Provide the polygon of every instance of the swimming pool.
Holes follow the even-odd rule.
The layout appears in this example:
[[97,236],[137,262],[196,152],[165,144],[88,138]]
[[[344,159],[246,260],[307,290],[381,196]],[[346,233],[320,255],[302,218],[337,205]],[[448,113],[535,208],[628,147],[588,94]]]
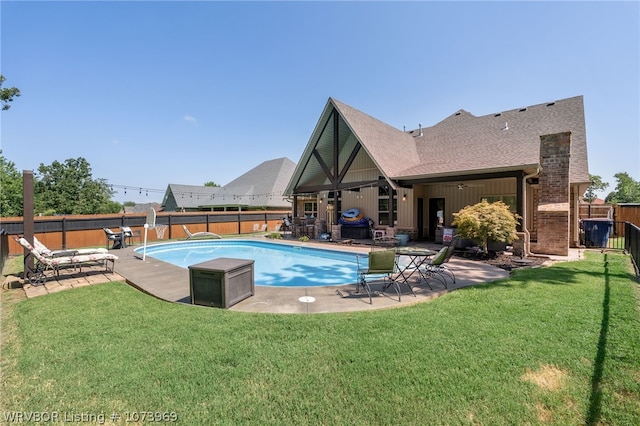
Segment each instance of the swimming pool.
[[[256,285],[266,286],[312,287],[319,286],[352,284],[356,281],[357,265],[356,254],[352,253],[302,246],[259,241],[237,240],[203,240],[196,241],[155,244],[146,247],[146,255],[183,268],[220,257],[247,259],[254,260],[254,279]],[[134,251],[142,255],[144,248],[138,247]]]

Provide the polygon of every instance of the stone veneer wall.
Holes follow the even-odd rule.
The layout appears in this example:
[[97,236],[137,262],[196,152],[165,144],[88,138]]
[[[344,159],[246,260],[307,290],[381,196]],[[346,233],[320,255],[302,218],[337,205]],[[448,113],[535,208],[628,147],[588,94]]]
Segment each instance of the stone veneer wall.
[[569,170],[571,135],[570,131],[562,133],[540,136],[540,162],[542,169],[539,176],[539,202],[537,208],[537,243],[531,245],[531,250],[536,253],[566,256],[569,252],[570,238],[570,197]]

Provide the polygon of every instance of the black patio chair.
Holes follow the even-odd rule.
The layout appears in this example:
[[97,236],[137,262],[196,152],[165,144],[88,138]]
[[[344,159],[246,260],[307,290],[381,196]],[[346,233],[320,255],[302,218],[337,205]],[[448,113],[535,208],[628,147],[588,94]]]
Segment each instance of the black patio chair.
[[117,233],[108,228],[103,228],[106,235],[106,245],[108,250],[110,244],[108,243],[113,242],[111,249],[120,249],[126,247],[125,238],[125,232],[119,232]]

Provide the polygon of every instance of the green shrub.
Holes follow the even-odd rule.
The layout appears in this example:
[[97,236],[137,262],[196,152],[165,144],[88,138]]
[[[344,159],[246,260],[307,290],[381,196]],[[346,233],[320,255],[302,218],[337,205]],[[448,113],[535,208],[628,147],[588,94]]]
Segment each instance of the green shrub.
[[463,238],[470,239],[477,243],[483,250],[486,254],[489,241],[497,241],[506,243],[510,243],[518,239],[516,232],[516,228],[519,223],[520,216],[511,212],[506,204],[500,201],[489,203],[483,199],[481,202],[471,206],[467,206],[458,212],[453,214],[454,218],[453,225],[457,227],[458,234]]

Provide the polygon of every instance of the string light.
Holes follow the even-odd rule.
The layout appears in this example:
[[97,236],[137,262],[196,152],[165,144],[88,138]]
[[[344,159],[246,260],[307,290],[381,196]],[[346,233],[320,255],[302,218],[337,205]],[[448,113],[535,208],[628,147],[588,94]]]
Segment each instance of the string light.
[[[225,188],[217,187],[219,192],[213,193],[204,187],[202,191],[177,191],[172,189],[174,197],[184,199],[186,193],[191,199],[195,194],[197,199],[201,198],[215,200],[217,195],[217,199],[222,201],[231,200],[241,201],[245,199],[247,203],[263,200],[268,201],[285,197],[284,191],[278,191],[250,194],[252,193],[235,194],[227,192]],[[129,189],[138,187],[140,196],[144,192],[147,197],[151,194],[166,194],[167,189],[148,188],[128,185],[108,184],[111,190],[117,192],[118,189],[122,189],[125,195]],[[366,184],[355,185],[351,187],[341,188],[337,191],[347,191],[351,193],[356,192],[355,197],[359,199],[365,197],[358,193],[360,189],[367,188],[371,189],[380,187],[378,184],[370,182]],[[299,193],[295,195],[301,198],[315,198],[321,194],[315,193]],[[323,195],[319,200],[324,200]]]

